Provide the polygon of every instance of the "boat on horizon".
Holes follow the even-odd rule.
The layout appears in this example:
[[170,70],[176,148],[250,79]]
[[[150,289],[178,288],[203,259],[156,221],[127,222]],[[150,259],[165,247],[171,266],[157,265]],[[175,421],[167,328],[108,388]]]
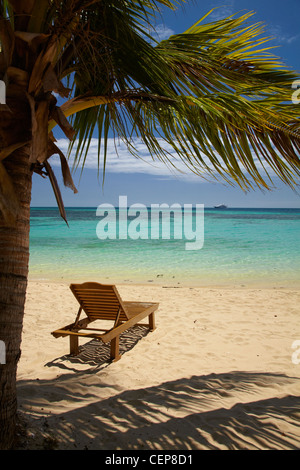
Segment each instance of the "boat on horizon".
[[220,205],[215,205],[214,208],[219,209],[226,209],[227,207],[227,205],[223,204],[218,204]]

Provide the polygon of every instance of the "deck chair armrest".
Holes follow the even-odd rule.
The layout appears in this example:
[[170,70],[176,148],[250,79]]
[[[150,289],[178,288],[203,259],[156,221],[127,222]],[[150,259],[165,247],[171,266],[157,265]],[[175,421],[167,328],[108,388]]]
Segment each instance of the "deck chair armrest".
[[138,314],[134,316],[125,322],[116,327],[112,328],[110,331],[103,335],[101,339],[105,343],[109,342],[110,341],[132,326],[133,326],[143,319],[147,316],[152,315],[154,315],[154,312],[157,308],[158,304],[151,304],[150,306]]
[[[59,329],[52,332],[51,334],[55,337],[66,336],[69,334],[67,331],[69,331],[73,329],[75,325],[75,322],[74,322]],[[81,328],[85,328],[90,322],[90,320],[86,317],[79,321],[76,326],[76,330]],[[66,333],[67,334],[63,334],[63,330],[66,330]]]

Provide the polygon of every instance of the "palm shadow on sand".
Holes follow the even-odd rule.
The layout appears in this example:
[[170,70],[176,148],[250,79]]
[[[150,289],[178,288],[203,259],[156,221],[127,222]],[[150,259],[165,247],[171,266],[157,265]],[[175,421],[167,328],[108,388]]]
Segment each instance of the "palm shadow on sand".
[[[22,415],[32,421],[34,415],[35,436],[34,448],[43,448],[46,437],[50,433],[57,449],[92,449],[117,450],[160,449],[164,450],[273,449],[293,450],[299,448],[300,438],[300,421],[299,417],[300,397],[292,394],[284,394],[280,392],[287,386],[295,384],[300,379],[279,374],[236,371],[220,374],[212,374],[205,376],[194,376],[164,383],[151,387],[118,392],[117,386],[112,397],[99,399],[99,394],[105,395],[106,389],[110,385],[105,382],[96,366],[91,368],[88,375],[85,370],[74,374],[66,373],[55,380],[23,381],[18,383]],[[47,414],[47,405],[59,404],[64,400],[69,406],[61,412]],[[261,387],[268,390],[267,399],[256,399],[262,392]]]

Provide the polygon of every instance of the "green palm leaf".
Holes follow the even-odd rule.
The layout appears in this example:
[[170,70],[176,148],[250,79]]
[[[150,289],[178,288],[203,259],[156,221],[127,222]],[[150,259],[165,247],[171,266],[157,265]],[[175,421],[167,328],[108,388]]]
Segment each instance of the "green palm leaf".
[[[140,137],[153,157],[176,166],[176,161],[171,160],[162,142],[171,145],[188,168],[200,175],[222,176],[228,182],[235,182],[245,189],[256,185],[267,188],[271,183],[268,168],[285,182],[293,186],[299,175],[299,123],[298,108],[291,103],[291,86],[297,75],[286,68],[264,45],[269,38],[262,37],[263,28],[261,24],[245,25],[253,13],[205,24],[201,20],[183,34],[175,35],[166,40],[154,45],[138,34],[138,28],[125,22],[121,13],[117,15],[109,15],[109,44],[118,43],[118,48],[108,48],[105,65],[108,79],[93,82],[93,77],[99,76],[93,68],[91,59],[84,62],[91,65],[87,81],[86,69],[78,67],[75,73],[75,96],[81,96],[87,93],[97,96],[106,96],[105,112],[99,105],[97,113],[86,110],[76,114],[72,123],[77,132],[78,142],[75,158],[76,165],[84,163],[89,140],[96,127],[104,140],[103,163],[106,159],[105,144],[110,130],[126,142],[130,150],[138,157],[131,136],[135,135]],[[119,36],[123,39],[120,45]],[[96,67],[101,65],[98,61]]]

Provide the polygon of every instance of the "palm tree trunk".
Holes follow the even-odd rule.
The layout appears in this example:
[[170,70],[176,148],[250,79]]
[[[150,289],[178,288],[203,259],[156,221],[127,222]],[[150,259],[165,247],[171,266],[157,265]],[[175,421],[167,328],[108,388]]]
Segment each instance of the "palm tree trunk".
[[21,335],[22,331],[28,272],[29,254],[30,208],[32,173],[28,161],[28,154],[23,150],[18,150],[2,162],[11,178],[20,203],[20,212],[17,218],[17,224],[13,227],[6,226],[0,214],[0,340],[4,341],[6,351],[5,364],[0,364],[0,449],[10,449],[13,444],[15,434],[16,414],[17,410],[16,381],[17,365],[20,357]]

